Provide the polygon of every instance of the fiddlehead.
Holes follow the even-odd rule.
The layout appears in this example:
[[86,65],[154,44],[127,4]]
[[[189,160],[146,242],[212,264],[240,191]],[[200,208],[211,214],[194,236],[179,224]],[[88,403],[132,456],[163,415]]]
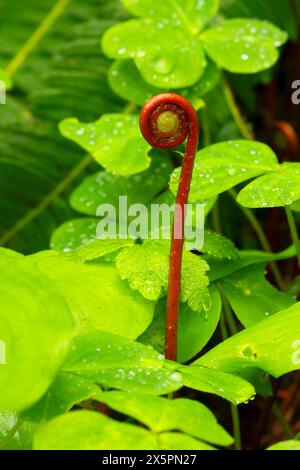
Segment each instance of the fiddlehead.
[[171,93],[166,93],[154,97],[147,102],[141,112],[140,121],[141,132],[146,140],[154,147],[166,149],[176,147],[188,139],[179,183],[175,210],[171,244],[169,278],[166,325],[165,354],[167,359],[176,360],[177,356],[178,319],[181,287],[181,270],[183,249],[185,217],[195,158],[199,136],[199,126],[197,114],[191,104],[181,96]]

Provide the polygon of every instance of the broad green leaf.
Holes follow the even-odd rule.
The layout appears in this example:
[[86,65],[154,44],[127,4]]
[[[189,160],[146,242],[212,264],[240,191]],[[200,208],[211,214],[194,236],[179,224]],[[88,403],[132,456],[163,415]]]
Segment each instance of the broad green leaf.
[[219,260],[215,258],[209,257],[204,257],[210,266],[210,270],[208,276],[211,282],[224,278],[232,274],[249,266],[256,264],[268,263],[272,261],[279,261],[289,259],[295,256],[296,252],[295,248],[292,244],[290,247],[283,251],[276,253],[269,253],[257,250],[244,250],[239,252],[239,259],[235,260]]
[[274,451],[278,450],[281,451],[300,450],[300,441],[298,440],[294,440],[290,439],[292,440],[283,441],[278,443],[271,446],[267,449],[266,450]]
[[287,34],[269,22],[250,19],[240,19],[238,18],[229,20],[208,30],[201,36],[207,53],[219,66],[233,73],[256,73],[267,69],[274,65],[278,59],[279,55],[277,48],[284,44],[288,38]]
[[228,239],[221,235],[215,232],[209,230],[205,230],[204,235],[204,246],[200,251],[211,256],[215,258],[224,259],[235,260],[239,258],[239,252],[232,242]]
[[[195,314],[186,303],[180,305],[178,329],[178,362],[181,363],[188,361],[201,351],[201,350],[208,342],[212,336],[217,326],[220,317],[221,307],[221,300],[218,291],[212,284],[209,288],[211,300],[211,307],[204,319],[202,315]],[[149,327],[139,339],[139,341],[152,346],[158,351],[163,352],[164,350],[165,331],[166,309],[166,300],[162,299],[157,306],[153,321]]]
[[[195,201],[208,198],[221,193],[233,187],[242,182],[278,168],[277,157],[269,147],[262,143],[237,140],[219,143],[206,148],[197,153],[192,180],[190,196],[190,201]],[[176,169],[171,176],[170,188],[174,194],[176,194],[180,175],[180,169]]]
[[211,450],[218,450],[213,447],[205,443],[195,439],[193,437],[183,434],[174,432],[172,433],[164,433],[160,434],[157,438],[159,443],[159,449],[164,450]]
[[300,198],[300,163],[285,163],[280,165],[277,171],[260,177],[245,187],[239,194],[237,198],[238,202],[244,206],[252,208],[279,207],[290,205]]
[[171,400],[164,398],[149,396],[142,394],[131,394],[123,392],[107,392],[99,396],[99,400],[104,403],[117,412],[127,415],[144,424],[154,432],[158,433],[175,430],[185,433],[210,443],[222,446],[228,446],[232,444],[233,440],[229,434],[218,424],[216,419],[210,410],[204,405],[198,402],[187,399],[179,399]]
[[51,248],[54,250],[69,252],[77,249],[83,246],[96,239],[97,235],[97,224],[99,223],[99,219],[95,218],[79,218],[81,219],[76,219],[66,222],[56,229],[52,236],[51,241]]
[[32,407],[23,413],[23,417],[32,422],[36,422],[40,424],[54,418],[67,412],[75,405],[83,401],[90,399],[97,399],[99,394],[101,393],[98,386],[84,378],[77,375],[61,372],[43,397]]
[[0,266],[1,280],[0,289],[1,317],[0,326],[0,410],[10,410],[19,411],[31,405],[43,395],[55,376],[68,351],[74,328],[72,317],[64,298],[53,282],[49,279],[37,268],[35,263],[29,259],[8,250],[0,249]]
[[118,209],[120,201],[120,197],[127,197],[126,205],[128,207],[134,204],[148,204],[159,193],[167,187],[170,174],[172,170],[172,165],[168,155],[164,152],[153,151],[153,158],[149,169],[139,174],[130,176],[115,176],[108,172],[102,171],[87,177],[75,190],[72,194],[70,200],[71,206],[78,211],[88,215],[95,216],[98,208],[100,204],[110,204],[115,207],[117,216],[119,219],[119,213]]
[[54,419],[41,427],[35,435],[34,446],[34,450],[139,450],[143,450],[147,449],[152,450],[156,448],[156,443],[155,436],[148,431],[134,425],[119,422],[111,419],[99,413],[81,410],[69,413]]
[[271,315],[285,309],[295,303],[295,298],[288,294],[279,291],[265,279],[265,269],[264,264],[257,264],[245,268],[225,278],[221,282],[226,296],[230,303],[232,308],[239,320],[246,328],[253,325]]
[[69,260],[67,256],[62,253],[48,251],[31,256],[36,262],[41,270],[51,278],[64,295],[76,321],[76,329],[77,333],[93,330],[100,330],[118,334],[133,339],[137,337],[148,327],[152,320],[154,311],[154,304],[146,300],[141,296],[133,292],[119,277],[116,268],[109,264],[83,264]]
[[143,106],[151,97],[160,93],[161,89],[153,86],[144,81],[133,60],[117,60],[112,65],[109,71],[109,75],[108,77],[109,83],[113,91],[119,96],[126,100],[131,101],[141,106]]
[[31,450],[32,444],[33,436],[36,430],[36,424],[25,420],[19,416],[14,412],[7,412],[3,411],[5,412],[0,413],[0,450]]
[[178,27],[186,29],[193,35],[197,35],[199,32],[217,12],[219,7],[219,0],[203,0],[205,1],[192,0],[188,1],[184,0],[165,0],[162,2],[154,2],[151,0],[122,0],[122,2],[127,9],[136,16],[146,17],[148,16],[160,19],[168,19]]
[[184,386],[203,392],[215,394],[237,405],[248,401],[254,397],[255,393],[254,387],[248,382],[242,378],[230,373],[225,373],[221,370],[217,370],[213,364],[214,369],[201,366],[200,360],[197,360],[189,366],[180,366],[177,368],[182,376]]
[[164,356],[156,352],[149,346],[145,346],[122,337],[111,334],[98,331],[98,332],[76,338],[74,342],[74,346],[72,351],[63,367],[63,371],[86,378],[105,387],[114,388],[131,392],[141,392],[153,395],[167,394],[181,388],[182,384],[182,379],[181,374],[172,368],[166,367]]
[[[128,281],[132,289],[137,290],[147,299],[152,300],[156,300],[165,295],[168,287],[169,267],[169,244],[160,242],[151,241],[147,241],[142,245],[136,245],[132,247],[126,248],[119,253],[116,260],[117,268],[122,279]],[[182,286],[181,297],[183,302],[187,302],[191,309],[197,311],[203,310],[207,313],[210,307],[210,298],[208,288],[208,280],[206,273],[208,266],[201,258],[187,251],[183,253],[182,272]]]
[[276,377],[300,368],[300,302],[287,309],[273,315],[233,336],[217,346],[193,363],[193,365],[203,365],[207,367],[215,368],[219,371],[229,372],[239,374],[249,367],[257,367]]
[[139,19],[137,20],[131,20],[114,26],[107,31],[103,37],[102,45],[104,52],[108,57],[118,59],[126,59],[133,58],[137,67],[145,81],[154,86],[167,89],[174,88],[181,88],[193,85],[199,80],[203,73],[206,65],[206,61],[203,48],[201,42],[187,34],[186,31],[174,26],[170,23],[153,19]]
[[61,122],[59,127],[62,135],[78,144],[93,156],[95,160],[107,170],[114,174],[123,175],[131,175],[146,170],[149,166],[151,161],[148,155],[150,149],[148,144],[141,136],[138,123],[138,116],[119,114],[108,114],[103,116],[96,122],[87,124],[79,122],[77,118],[69,118]]

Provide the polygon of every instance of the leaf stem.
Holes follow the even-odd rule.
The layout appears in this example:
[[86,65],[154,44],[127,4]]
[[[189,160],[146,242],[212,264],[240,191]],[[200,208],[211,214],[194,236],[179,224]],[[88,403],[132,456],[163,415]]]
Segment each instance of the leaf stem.
[[[237,193],[233,188],[227,191],[229,194],[236,203],[247,219],[251,224],[254,229],[263,249],[268,253],[272,253],[272,249],[261,225],[259,221],[256,217],[253,211],[237,203],[236,199]],[[283,279],[279,269],[275,262],[270,262],[270,267],[275,280],[279,288],[284,291],[286,287]]]
[[11,76],[19,69],[30,54],[44,36],[49,30],[57,19],[63,12],[71,0],[58,0],[53,8],[42,22],[25,43],[18,52],[12,60],[8,65],[5,70],[6,75]]
[[247,140],[252,140],[255,138],[245,122],[243,117],[236,102],[232,91],[225,77],[223,77],[221,82],[222,82],[223,91],[228,107],[237,126],[242,136]]
[[298,264],[299,270],[300,268],[300,243],[299,236],[295,219],[291,209],[290,208],[286,206],[285,209],[286,214],[291,234],[294,245],[296,249]]

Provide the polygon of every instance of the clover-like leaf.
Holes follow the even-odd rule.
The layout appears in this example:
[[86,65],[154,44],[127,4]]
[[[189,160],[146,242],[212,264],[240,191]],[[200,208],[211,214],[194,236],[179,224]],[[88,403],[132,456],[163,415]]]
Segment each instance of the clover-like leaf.
[[122,282],[115,267],[109,263],[97,264],[83,264],[73,260],[61,252],[47,251],[31,256],[37,264],[40,270],[53,280],[66,299],[76,321],[76,331],[80,333],[95,330],[109,331],[130,338],[135,339],[148,327],[152,320],[154,312],[154,304],[148,301],[136,293],[134,294],[127,284]]
[[[295,303],[295,299],[291,295],[279,291],[265,279],[265,264],[254,264],[224,278],[221,282],[225,293],[235,313],[242,324],[246,327],[251,326],[271,315],[288,307]],[[251,310],[249,307],[251,304]]]
[[53,380],[67,353],[73,336],[74,324],[71,313],[61,292],[51,280],[38,269],[34,261],[5,249],[1,249],[0,262],[0,275],[1,279],[0,288],[1,319],[0,324],[0,411],[9,410],[19,411],[31,405],[43,395]]
[[[206,148],[197,153],[191,186],[190,200],[195,201],[208,198],[214,196],[223,192],[246,180],[277,169],[278,165],[277,158],[273,151],[267,145],[257,142],[240,141],[238,140],[219,143]],[[170,187],[173,193],[177,192],[179,178],[181,169],[176,169],[171,176]]]
[[202,36],[206,51],[213,60],[221,67],[233,73],[256,73],[269,68],[275,64],[279,56],[277,48],[284,44],[288,38],[287,34],[272,24],[266,21],[247,19],[237,19],[229,20],[206,31]]
[[[142,245],[137,245],[133,247],[126,248],[119,253],[117,257],[117,267],[120,275],[123,280],[128,280],[132,289],[138,290],[146,299],[153,300],[157,300],[161,297],[166,294],[168,284],[169,266],[169,243],[165,243],[152,241],[147,241]],[[182,285],[181,298],[183,302],[187,302],[192,310],[199,311],[205,310],[204,316],[210,310],[210,296],[207,288],[208,284],[208,280],[206,273],[209,268],[206,262],[199,257],[189,252],[185,251],[183,255],[182,270]]]
[[[211,338],[218,324],[221,311],[221,300],[220,295],[213,283],[209,288],[211,303],[211,308],[206,314],[206,318],[201,315],[195,315],[195,312],[185,303],[180,305],[178,327],[178,362],[183,363],[191,359],[198,354]],[[166,299],[162,299],[158,304],[154,316],[154,320],[148,328],[139,339],[140,342],[151,345],[158,351],[163,352],[164,350],[166,311]]]
[[284,163],[279,166],[277,171],[260,177],[255,180],[245,187],[239,194],[237,200],[241,205],[252,208],[279,207],[291,205],[293,202],[299,200],[300,196],[300,163]]
[[153,86],[144,81],[134,62],[133,60],[116,60],[112,65],[110,69],[108,78],[110,86],[115,93],[126,100],[131,101],[139,105],[143,106],[147,100],[148,100],[153,96],[158,94],[161,90],[160,88]]
[[105,54],[111,58],[120,59],[124,59],[133,58],[139,70],[145,81],[154,86],[167,89],[174,88],[181,88],[195,84],[203,74],[206,64],[204,50],[200,41],[188,35],[184,29],[176,28],[170,23],[162,21],[157,21],[148,18],[144,19],[131,20],[112,27],[103,35],[102,46]]
[[[142,106],[154,95],[158,94],[162,91],[160,87],[155,87],[144,81],[133,60],[117,60],[112,65],[109,72],[109,82],[111,87],[116,94],[129,101],[132,101]],[[208,93],[212,89],[215,87],[220,77],[220,70],[213,61],[209,60],[208,61],[202,76],[194,85],[188,88],[183,88],[176,91],[189,100],[197,109],[199,106],[199,99]]]
[[300,340],[300,302],[267,318],[235,335],[218,345],[192,364],[197,365],[215,368],[219,371],[223,371],[242,375],[247,368],[258,368],[276,377],[300,368],[300,354],[299,350]]
[[[108,172],[102,171],[87,177],[73,192],[70,199],[70,203],[74,209],[85,214],[95,216],[98,208],[100,204],[110,204],[117,208],[119,207],[119,198],[127,196],[127,207],[136,204],[147,204],[167,186],[172,167],[171,160],[164,154],[162,155],[160,151],[154,150],[150,168],[141,173],[129,176],[115,176]],[[116,210],[117,219],[119,217],[118,210]]]
[[179,27],[186,29],[193,35],[197,35],[199,32],[217,12],[219,7],[219,0],[205,0],[201,1],[197,0],[192,0],[188,1],[184,0],[165,0],[161,2],[150,0],[122,0],[122,2],[127,9],[136,16],[146,17],[148,16],[160,19],[167,19]]
[[228,446],[232,444],[233,439],[218,423],[212,412],[204,404],[188,399],[182,399],[170,400],[165,398],[150,396],[143,394],[132,394],[114,391],[105,393],[99,396],[99,400],[104,403],[117,412],[127,415],[144,424],[151,429],[153,433],[158,433],[177,430],[210,443],[222,446]]
[[84,336],[76,336],[73,348],[63,367],[63,371],[86,378],[95,383],[106,387],[133,392],[141,392],[153,395],[161,395],[175,391],[182,387],[182,378],[179,372],[168,366],[163,356],[150,347],[127,339],[123,337],[100,331],[96,331]]
[[120,175],[131,175],[146,170],[149,166],[151,161],[148,155],[150,148],[148,144],[141,136],[138,123],[139,121],[138,116],[119,114],[106,114],[94,123],[81,123],[75,118],[70,118],[66,119],[60,123],[60,131],[62,135],[77,143],[93,156],[96,161],[106,169],[112,173]]

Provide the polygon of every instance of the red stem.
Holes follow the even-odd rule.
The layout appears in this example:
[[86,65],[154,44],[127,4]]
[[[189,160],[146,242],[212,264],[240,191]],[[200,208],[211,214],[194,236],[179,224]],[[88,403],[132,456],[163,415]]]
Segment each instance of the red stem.
[[[179,184],[175,209],[171,243],[167,308],[165,343],[165,355],[167,359],[177,361],[178,328],[178,320],[180,299],[181,283],[181,272],[184,236],[184,229],[186,212],[195,158],[198,146],[199,132],[199,126],[197,114],[195,110],[189,102],[181,96],[171,93],[166,93],[154,97],[146,103],[141,113],[140,124],[142,133],[146,140],[153,146],[159,148],[173,148],[179,145],[188,138]],[[174,128],[168,126],[164,131],[163,124],[159,125],[158,118],[162,115],[168,115],[170,118],[170,113],[174,116]]]

